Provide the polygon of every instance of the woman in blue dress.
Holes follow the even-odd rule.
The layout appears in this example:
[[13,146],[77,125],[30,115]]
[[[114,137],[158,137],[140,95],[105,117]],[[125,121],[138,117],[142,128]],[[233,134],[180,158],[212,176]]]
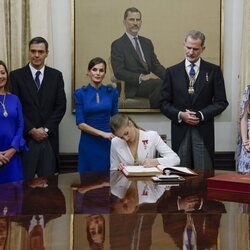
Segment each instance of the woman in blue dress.
[[0,184],[10,182],[21,180],[23,179],[23,172],[22,165],[19,153],[22,151],[27,151],[27,147],[24,139],[23,138],[23,129],[24,125],[21,105],[19,100],[17,96],[9,93],[8,90],[8,73],[7,68],[4,62],[0,61]]
[[106,62],[101,58],[97,57],[90,61],[88,67],[88,75],[90,78],[90,82],[88,85],[76,90],[75,95],[76,124],[81,131],[81,136],[79,144],[78,159],[78,172],[97,171],[109,171],[110,167],[110,150],[111,140],[114,136],[111,132],[109,122],[111,117],[118,112],[118,93],[116,88],[114,88],[110,85],[103,85],[102,82],[106,73]]

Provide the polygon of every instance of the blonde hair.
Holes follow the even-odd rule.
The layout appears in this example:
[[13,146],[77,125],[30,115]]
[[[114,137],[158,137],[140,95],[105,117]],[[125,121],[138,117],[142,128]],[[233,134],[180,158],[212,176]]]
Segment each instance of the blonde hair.
[[128,125],[129,121],[134,125],[134,127],[139,129],[138,125],[136,124],[130,116],[123,114],[117,114],[113,116],[110,121],[110,126],[112,133],[114,133],[121,128]]

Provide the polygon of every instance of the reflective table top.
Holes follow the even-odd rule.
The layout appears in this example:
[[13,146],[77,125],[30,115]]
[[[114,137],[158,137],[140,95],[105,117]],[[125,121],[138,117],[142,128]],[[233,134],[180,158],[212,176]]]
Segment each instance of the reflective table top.
[[[207,178],[213,176],[215,172],[211,171],[198,171],[199,175],[194,177],[187,177],[183,183],[153,183],[149,177],[134,178],[128,178],[118,171],[109,172],[77,173],[63,174],[46,178],[39,178],[29,181],[11,183],[0,185],[0,250],[5,249],[78,249],[176,249],[250,249],[250,227],[249,206],[250,202],[249,195],[240,194],[236,196],[231,192],[220,194],[215,192],[211,193],[207,191]],[[216,171],[216,175],[221,173]]]

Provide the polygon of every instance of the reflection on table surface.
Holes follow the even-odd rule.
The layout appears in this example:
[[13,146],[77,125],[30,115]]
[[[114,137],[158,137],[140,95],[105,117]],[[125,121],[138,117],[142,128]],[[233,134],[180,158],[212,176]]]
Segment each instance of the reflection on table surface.
[[200,171],[198,176],[186,178],[185,182],[177,184],[157,184],[152,182],[150,178],[128,178],[118,171],[89,173],[80,174],[76,173],[65,174],[44,178],[40,178],[30,181],[17,182],[0,185],[0,250],[15,249],[78,249],[187,249],[250,249],[250,216],[249,197],[241,196],[241,202],[236,202],[230,192],[224,196],[209,196],[206,187],[206,179],[215,173],[211,171]]

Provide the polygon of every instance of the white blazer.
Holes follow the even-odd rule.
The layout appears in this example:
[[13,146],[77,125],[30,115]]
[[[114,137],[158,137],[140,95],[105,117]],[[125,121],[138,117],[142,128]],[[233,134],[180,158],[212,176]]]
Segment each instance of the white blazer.
[[[153,131],[147,131],[139,130],[139,140],[137,152],[139,162],[143,162],[147,158],[151,158],[151,159],[156,157],[156,152],[160,153],[160,158],[157,159],[161,165],[168,166],[174,166],[180,164],[180,159],[176,153],[164,142],[157,132]],[[110,156],[111,160],[110,159],[111,170],[117,170],[120,163],[124,163],[126,165],[134,165],[134,159],[130,150],[125,140],[116,137],[112,139],[111,146],[111,152]]]

